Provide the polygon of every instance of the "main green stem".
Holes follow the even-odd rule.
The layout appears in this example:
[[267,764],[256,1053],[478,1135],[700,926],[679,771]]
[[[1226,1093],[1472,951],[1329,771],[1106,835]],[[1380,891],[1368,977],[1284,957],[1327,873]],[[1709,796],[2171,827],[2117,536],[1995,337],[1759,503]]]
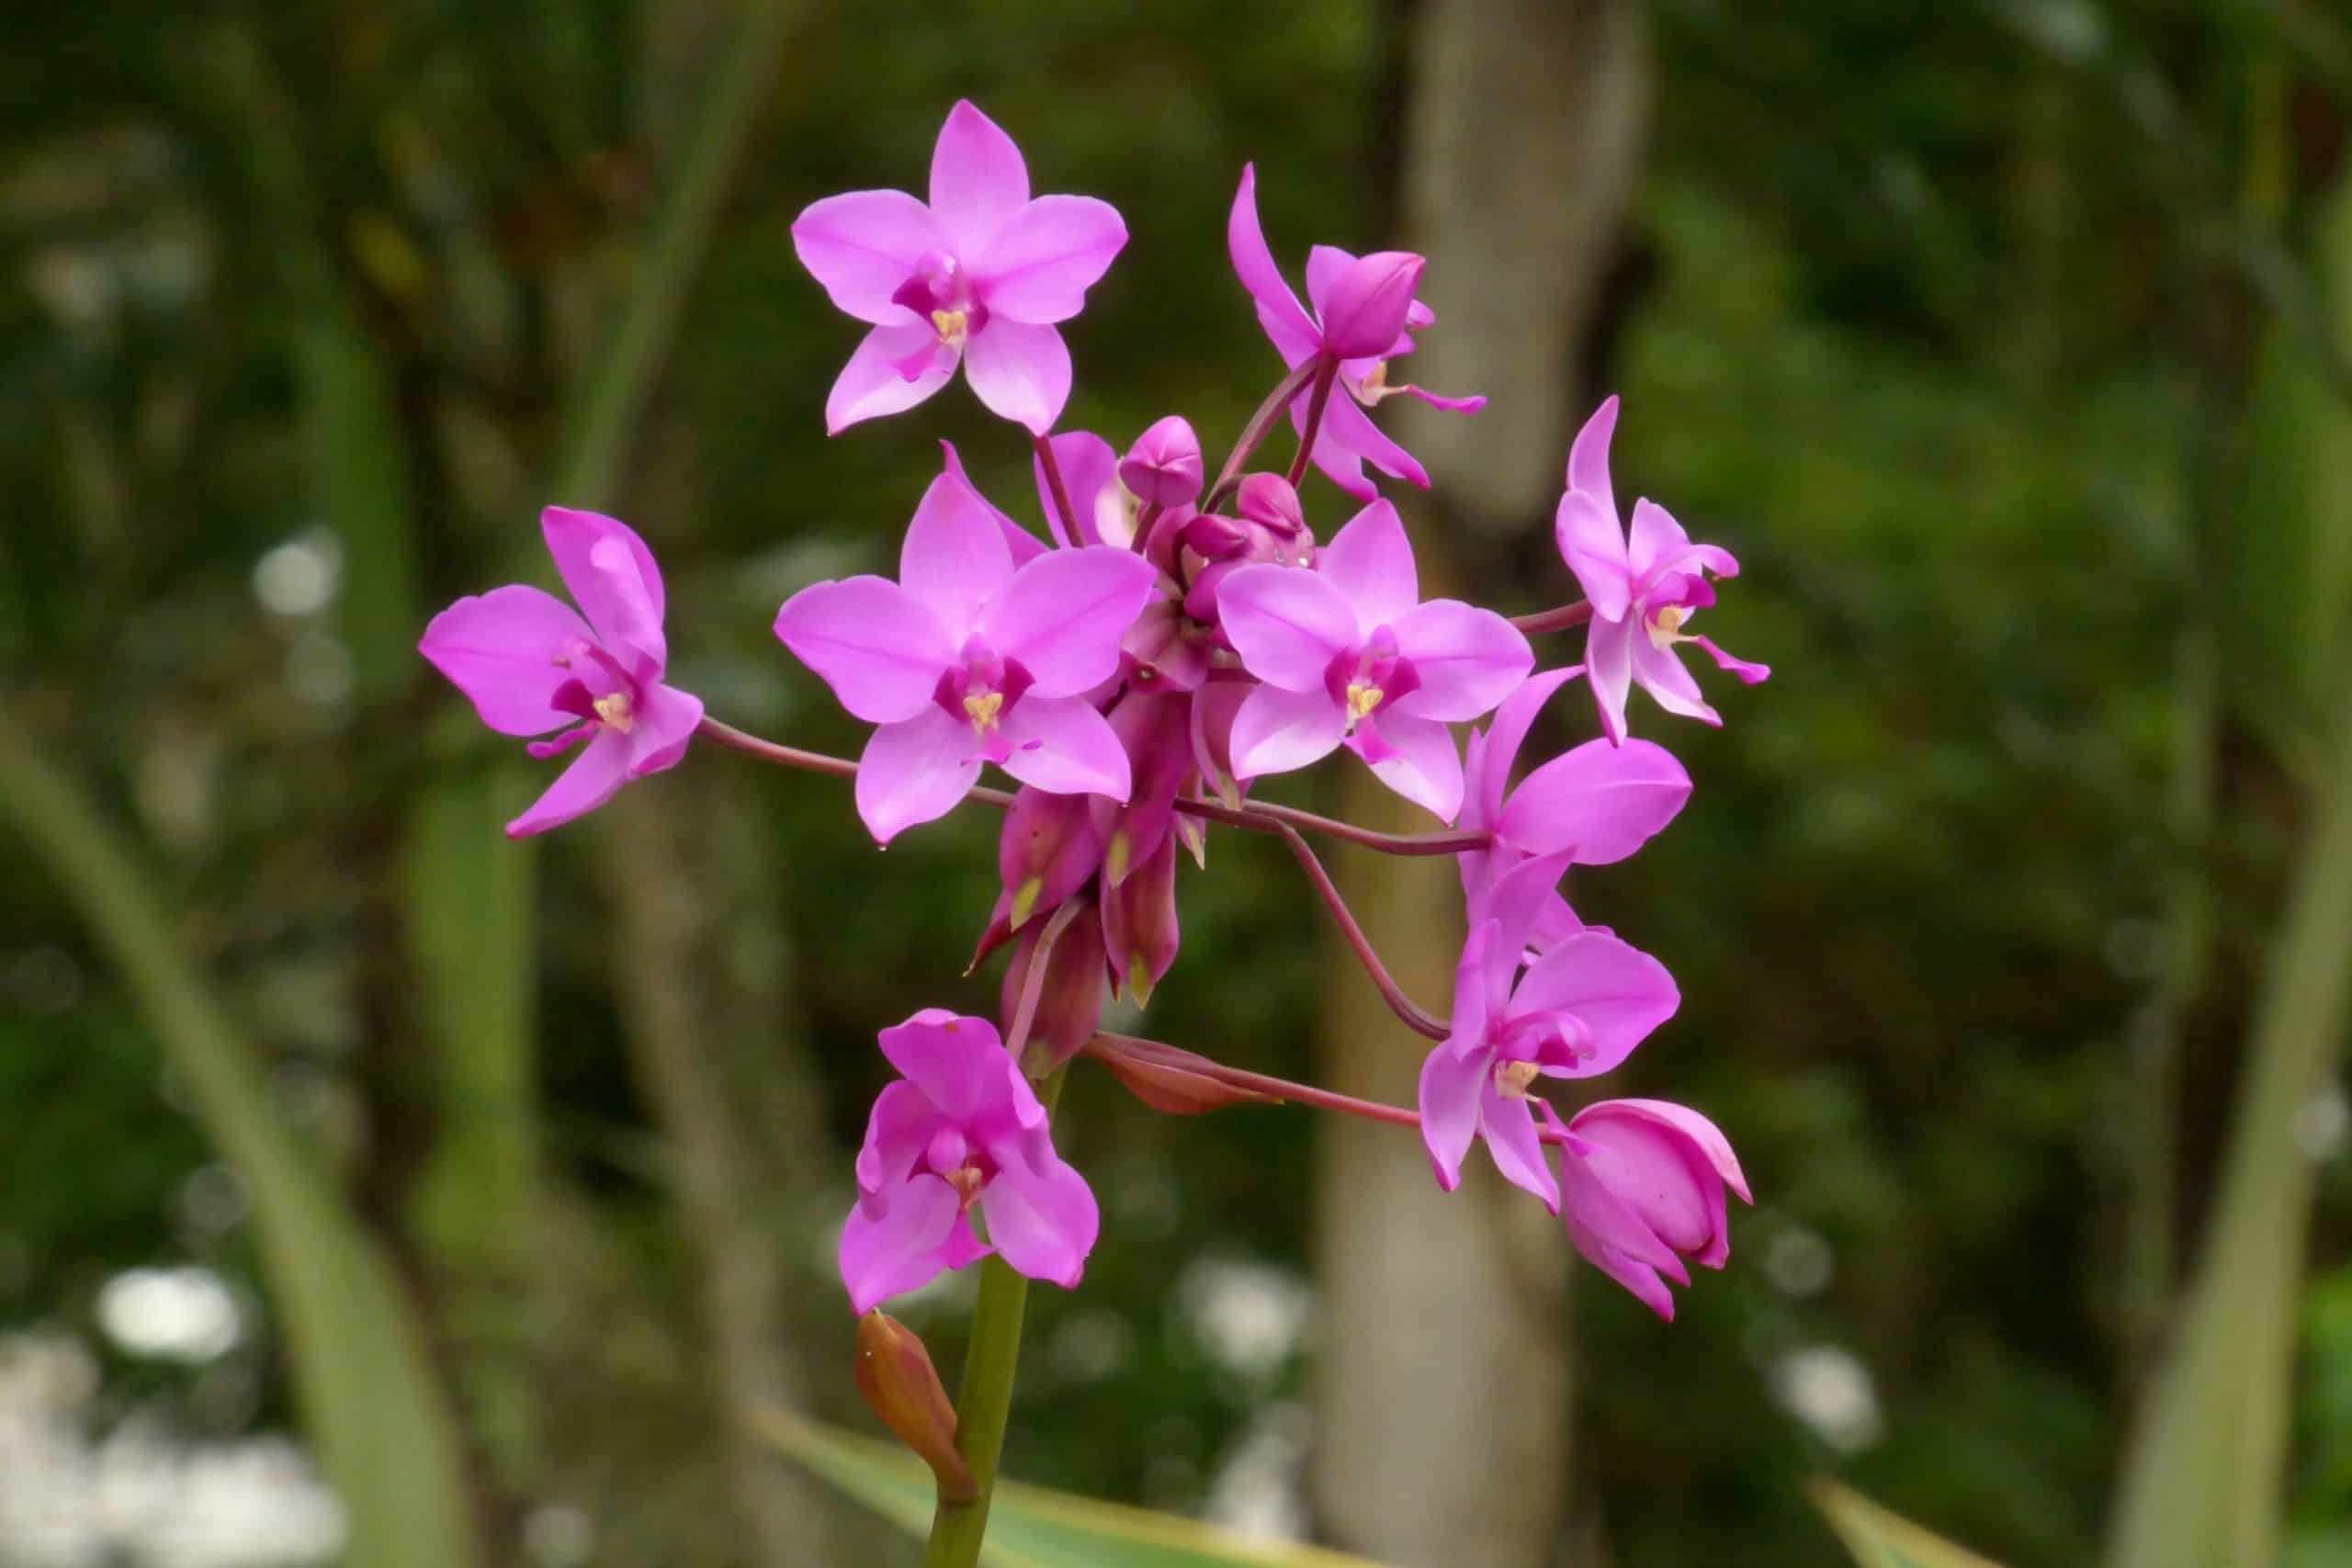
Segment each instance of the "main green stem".
[[[1014,1388],[1029,1280],[992,1254],[981,1264],[981,1279],[957,1404],[956,1450],[969,1467],[978,1493],[969,1503],[939,1503],[926,1550],[925,1568],[977,1568],[982,1545]],[[1057,1105],[1069,1066],[1066,1062],[1037,1085],[1038,1098],[1049,1114]]]

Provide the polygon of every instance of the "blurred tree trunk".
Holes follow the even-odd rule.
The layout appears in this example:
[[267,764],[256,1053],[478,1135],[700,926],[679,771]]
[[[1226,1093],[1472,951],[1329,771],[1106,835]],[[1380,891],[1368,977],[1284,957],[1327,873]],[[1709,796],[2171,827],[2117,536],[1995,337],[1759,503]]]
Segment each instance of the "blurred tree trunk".
[[[1633,184],[1649,102],[1646,12],[1623,0],[1430,0],[1410,20],[1401,203],[1406,243],[1432,256],[1427,295],[1440,319],[1411,363],[1412,378],[1450,392],[1485,391],[1491,403],[1472,418],[1390,405],[1386,416],[1432,472],[1441,526],[1415,529],[1425,595],[1493,578],[1504,541],[1548,528],[1570,436],[1594,390],[1578,383],[1598,300]],[[1333,1120],[1319,1146],[1318,1266],[1325,1312],[1314,1492],[1323,1528],[1341,1546],[1400,1564],[1512,1568],[1557,1561],[1568,1529],[1570,1371],[1562,1314],[1570,1252],[1559,1224],[1476,1158],[1458,1194],[1438,1190],[1418,1141],[1391,1128]],[[1370,936],[1422,1005],[1445,1012],[1462,931],[1458,876],[1451,860],[1350,858],[1342,882]],[[1412,1103],[1424,1044],[1394,1021],[1350,959],[1334,957],[1324,1046],[1324,1077],[1346,1093]],[[1346,816],[1408,831],[1430,825],[1358,769],[1348,770]],[[1563,663],[1566,649],[1542,649],[1541,662]]]

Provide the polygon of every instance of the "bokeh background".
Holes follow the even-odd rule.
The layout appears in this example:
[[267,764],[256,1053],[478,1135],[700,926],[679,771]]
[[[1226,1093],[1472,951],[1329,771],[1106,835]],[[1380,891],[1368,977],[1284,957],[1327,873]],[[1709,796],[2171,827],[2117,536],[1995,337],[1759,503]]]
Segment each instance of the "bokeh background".
[[[915,1550],[800,1475],[762,1437],[775,1408],[864,1426],[829,1249],[879,1062],[873,1031],[922,1004],[991,1009],[997,974],[961,975],[993,893],[994,818],[970,811],[875,854],[838,785],[708,748],[586,823],[517,847],[496,830],[541,783],[413,653],[433,607],[500,581],[551,581],[534,519],[549,500],[608,508],[643,531],[669,573],[674,679],[750,729],[840,752],[858,732],[767,631],[799,583],[883,565],[948,435],[1000,504],[1035,518],[1025,451],[963,390],[827,442],[819,411],[855,333],[795,263],[786,225],[820,195],[921,182],[941,117],[968,95],[1023,142],[1037,186],[1110,198],[1135,239],[1070,333],[1080,378],[1066,423],[1125,440],[1175,408],[1219,451],[1279,371],[1224,257],[1223,217],[1248,159],[1278,255],[1402,242],[1430,254],[1420,379],[1496,399],[1475,421],[1395,416],[1439,482],[1402,500],[1431,576],[1516,613],[1571,596],[1548,527],[1568,437],[1598,396],[1623,393],[1616,473],[1742,558],[1708,630],[1776,673],[1754,690],[1710,677],[1722,732],[1635,712],[1699,781],[1682,819],[1632,863],[1579,876],[1577,905],[1669,964],[1685,1005],[1610,1088],[1700,1104],[1735,1138],[1759,1198],[1669,1328],[1580,1264],[1549,1220],[1476,1185],[1441,1203],[1410,1135],[1262,1109],[1165,1119],[1080,1066],[1060,1137],[1105,1200],[1106,1233],[1080,1292],[1037,1292],[1007,1463],[1022,1478],[1443,1568],[1830,1562],[1838,1551],[1803,1490],[1826,1472],[2012,1564],[2272,1562],[2352,1563],[2352,1175],[2341,1068],[2352,878],[2352,17],[2318,0],[1727,5],[1701,0],[1161,1],[167,4],[19,6],[0,73],[0,1564],[888,1564]],[[1248,1065],[1408,1099],[1418,1044],[1381,1014],[1276,844],[1223,840],[1181,887],[1185,948],[1143,1028]],[[1330,854],[1412,989],[1442,1006],[1457,934],[1450,868],[1395,866]],[[953,1380],[970,1296],[954,1281],[903,1307]],[[1338,767],[1271,793],[1330,810],[1380,810]],[[436,1538],[429,1493],[453,1476],[466,1505]],[[1592,732],[1563,702],[1547,743]]]

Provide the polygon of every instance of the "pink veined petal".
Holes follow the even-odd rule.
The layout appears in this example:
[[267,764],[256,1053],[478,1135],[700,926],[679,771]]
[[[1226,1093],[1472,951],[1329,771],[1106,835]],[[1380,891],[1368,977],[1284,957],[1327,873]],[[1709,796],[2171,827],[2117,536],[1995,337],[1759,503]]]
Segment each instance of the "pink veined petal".
[[1555,541],[1565,561],[1591,604],[1597,621],[1624,620],[1632,603],[1634,578],[1626,560],[1626,542],[1613,513],[1603,511],[1600,502],[1589,492],[1574,491],[1565,492],[1555,511]]
[[563,824],[609,801],[626,781],[629,749],[627,737],[609,728],[599,727],[584,750],[525,812],[508,823],[505,830],[510,839],[531,835]]
[[1693,547],[1686,531],[1666,509],[1642,497],[1635,501],[1630,523],[1627,548],[1628,567],[1636,580],[1651,581],[1665,571],[1676,570],[1684,560],[1711,547]]
[[1690,1142],[1720,1179],[1747,1203],[1754,1201],[1731,1144],[1713,1121],[1692,1109],[1673,1102],[1646,1099],[1628,1099],[1597,1103],[1577,1113],[1568,1123],[1573,1132],[1585,1115],[1604,1111],[1615,1115],[1638,1116],[1669,1128]]
[[1636,1114],[1619,1114],[1615,1102],[1604,1102],[1579,1113],[1574,1129],[1592,1146],[1583,1154],[1588,1166],[1665,1245],[1709,1267],[1720,1267],[1728,1257],[1726,1186],[1700,1150],[1673,1125]]
[[950,451],[950,466],[928,486],[909,525],[901,547],[899,582],[911,597],[935,615],[952,655],[980,624],[984,605],[1011,581],[1015,572],[1010,543],[993,509],[966,478]]
[[1042,436],[1050,430],[1066,404],[1071,383],[1071,362],[1067,345],[1055,326],[1030,324],[998,315],[967,340],[964,369],[974,392],[989,411]]
[[1570,861],[1565,853],[1525,859],[1496,876],[1483,903],[1482,914],[1495,925],[1497,933],[1489,958],[1495,971],[1488,977],[1488,989],[1499,998],[1509,996],[1510,980],[1537,922],[1548,906]]
[[1560,1173],[1566,1228],[1573,1245],[1589,1260],[1669,1323],[1674,1316],[1673,1296],[1660,1273],[1688,1284],[1688,1272],[1678,1258],[1586,1166],[1575,1150],[1564,1151]]
[[497,732],[518,736],[535,735],[578,721],[578,716],[551,706],[551,696],[573,674],[553,662],[555,652],[571,639],[595,641],[594,631],[574,609],[543,591],[527,585],[505,585],[482,595],[463,597],[434,616],[419,644],[419,651],[471,701],[483,722]]
[[1529,678],[1498,706],[1492,722],[1486,732],[1487,767],[1483,775],[1483,824],[1491,828],[1500,819],[1509,777],[1526,735],[1539,713],[1562,684],[1582,672],[1581,665],[1536,673]]
[[1494,954],[1503,940],[1497,922],[1479,914],[1474,917],[1456,966],[1451,1010],[1449,1043],[1465,1051],[1485,1046],[1494,1017],[1495,997],[1488,977]]
[[888,1298],[921,1287],[949,1266],[943,1255],[959,1221],[962,1206],[956,1191],[940,1177],[925,1173],[877,1193],[864,1196],[853,1208],[843,1228],[838,1251],[838,1264],[854,1312],[861,1315]]
[[1600,739],[1585,742],[1533,771],[1511,794],[1492,826],[1502,839],[1534,854],[1573,850],[1576,863],[1599,865],[1624,860],[1675,818],[1693,787],[1686,769],[1667,750],[1644,740],[1629,739],[1620,748]]
[[663,683],[641,688],[628,737],[628,776],[638,779],[667,769],[680,761],[705,713],[700,698]]
[[1228,250],[1238,276],[1254,301],[1261,324],[1286,363],[1294,366],[1320,350],[1320,332],[1282,276],[1272,256],[1260,222],[1255,199],[1254,165],[1246,164],[1228,221]]
[[1771,669],[1767,665],[1739,659],[1726,652],[1707,637],[1686,634],[1685,639],[1707,653],[1721,669],[1749,684],[1758,683],[1770,676]]
[[1704,700],[1700,688],[1671,645],[1660,648],[1646,635],[1645,627],[1631,639],[1632,677],[1668,712],[1719,727],[1722,721],[1718,713]]
[[[1463,781],[1460,758],[1450,731],[1439,721],[1391,712],[1376,716],[1378,733],[1390,748],[1390,754],[1376,761],[1366,760],[1380,781],[1395,792],[1432,812],[1442,820],[1452,824],[1461,809]],[[1366,728],[1361,724],[1350,745],[1363,756]]]
[[1544,1155],[1535,1119],[1525,1099],[1504,1096],[1489,1072],[1483,1080],[1480,1097],[1480,1131],[1498,1170],[1510,1181],[1542,1200],[1552,1213],[1559,1214],[1561,1200],[1558,1183]]
[[1310,247],[1305,268],[1305,279],[1308,303],[1319,322],[1328,316],[1332,291],[1359,259],[1355,254],[1329,245],[1317,244]]
[[1074,1289],[1099,1234],[1100,1215],[1096,1200],[1083,1176],[1046,1148],[1046,1158],[1034,1167],[1027,1158],[1004,1159],[980,1197],[990,1239],[1004,1261],[1023,1275]]
[[824,412],[829,435],[865,420],[903,412],[928,400],[951,379],[958,361],[957,350],[941,342],[933,325],[927,321],[910,321],[873,326],[851,355],[830,391]]
[[1323,693],[1327,670],[1334,660],[1358,648],[1363,632],[1343,592],[1318,573],[1274,563],[1240,567],[1223,579],[1216,592],[1219,622],[1251,675],[1289,691]]
[[[1052,436],[1049,443],[1067,488],[1077,523],[1077,544],[1107,545],[1124,550],[1129,547],[1133,536],[1133,523],[1118,481],[1116,453],[1106,439],[1088,431],[1069,431]],[[1057,509],[1040,458],[1032,457],[1041,510],[1051,516]]]
[[1447,721],[1466,721],[1487,712],[1522,685],[1533,665],[1533,654],[1524,636],[1500,615],[1453,600],[1439,599],[1421,604],[1396,620],[1393,627],[1401,651],[1412,660],[1420,686],[1394,702],[1386,713]]
[[565,584],[596,632],[599,643],[631,662],[631,672],[640,680],[657,679],[666,663],[663,584],[650,550],[635,531],[618,520],[599,513],[552,506],[542,509],[542,533]]
[[1106,202],[1081,196],[1050,195],[1030,201],[1010,218],[974,265],[979,299],[994,314],[1034,324],[1053,324],[1078,315],[1082,309],[1087,289],[1101,278],[1129,238],[1119,213]]
[[1159,571],[1140,556],[1113,547],[1098,545],[1047,552],[1019,570],[982,610],[978,629],[999,656],[1020,661],[1034,680],[1027,700],[1073,695],[1102,682],[1118,671],[1122,639],[1154,592]]
[[1614,937],[1589,931],[1567,940],[1545,954],[1521,978],[1509,1003],[1508,1017],[1514,1021],[1544,1012],[1568,1012],[1582,1020],[1591,1032],[1593,1055],[1581,1060],[1577,1070],[1562,1076],[1590,1077],[1612,1069],[1679,1007],[1679,992],[1668,970],[1654,958]]
[[1488,1053],[1475,1042],[1461,1045],[1452,1040],[1439,1044],[1427,1056],[1419,1080],[1419,1106],[1425,1145],[1440,1185],[1449,1192],[1458,1187],[1462,1163],[1477,1129],[1481,1086],[1488,1079],[1491,1063]]
[[1604,399],[1579,431],[1573,443],[1566,470],[1566,482],[1570,491],[1589,494],[1615,529],[1618,515],[1609,468],[1610,446],[1619,409],[1619,399],[1613,394]]
[[1631,618],[1613,621],[1596,618],[1588,625],[1586,671],[1604,732],[1612,744],[1622,744],[1625,738],[1625,710],[1633,676],[1634,645],[1644,634]]
[[925,254],[950,249],[945,234],[925,204],[903,191],[879,189],[853,192],[822,199],[805,209],[790,228],[798,259],[825,289],[836,308],[855,318],[875,324],[905,321],[907,307],[894,301],[893,295],[914,274]]
[[1029,179],[1022,155],[1010,135],[967,100],[959,100],[951,111],[936,141],[930,174],[930,208],[946,230],[956,254],[967,261],[984,254],[1005,224],[1030,200]]
[[996,523],[1006,540],[1015,569],[1044,553],[1048,547],[1043,539],[999,508],[974,486],[953,443],[943,439],[941,443],[944,462],[944,470],[969,488],[983,508]]
[[879,1050],[896,1070],[922,1092],[945,1122],[964,1129],[993,1111],[1002,1111],[1008,1095],[1002,1067],[1008,1058],[996,1028],[988,1019],[934,1008],[920,1010],[900,1023],[878,1032]]
[[1125,803],[1132,789],[1131,762],[1106,718],[1080,697],[1041,697],[1031,694],[1004,709],[1001,733],[1012,751],[1000,765],[1015,779],[1052,794],[1094,794]]
[[869,1193],[903,1182],[911,1173],[935,1130],[945,1122],[939,1110],[916,1084],[902,1078],[885,1085],[870,1111],[867,1131],[854,1165],[860,1191]]
[[878,843],[886,845],[904,829],[936,819],[954,808],[978,780],[981,763],[973,754],[971,728],[933,705],[910,718],[877,728],[862,754],[854,793],[859,815]]
[[[1312,457],[1317,467],[1349,493],[1368,501],[1376,493],[1363,475],[1359,461],[1367,462],[1384,473],[1426,490],[1430,482],[1427,471],[1412,455],[1379,430],[1362,407],[1351,399],[1335,397],[1329,401]],[[1306,402],[1304,397],[1291,406],[1293,425],[1303,432]]]
[[1340,745],[1345,731],[1345,714],[1323,691],[1292,693],[1278,687],[1261,685],[1249,691],[1233,720],[1230,747],[1234,774],[1241,781],[1306,767],[1328,755]]
[[941,676],[956,660],[957,648],[937,614],[898,584],[877,576],[865,575],[811,584],[784,603],[775,621],[775,634],[794,654],[826,682],[849,713],[870,723],[889,723],[910,718],[931,704]]
[[1419,603],[1417,569],[1409,541],[1394,504],[1383,498],[1371,502],[1342,525],[1317,555],[1315,571],[1340,590],[1353,609],[1358,625],[1367,629],[1400,620]]

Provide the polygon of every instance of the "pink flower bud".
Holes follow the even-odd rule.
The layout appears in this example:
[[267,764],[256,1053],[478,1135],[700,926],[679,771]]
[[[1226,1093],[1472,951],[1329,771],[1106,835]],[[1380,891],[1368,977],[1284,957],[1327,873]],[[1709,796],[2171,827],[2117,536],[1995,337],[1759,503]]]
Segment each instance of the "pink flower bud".
[[1206,560],[1218,560],[1238,554],[1249,547],[1251,534],[1236,519],[1215,513],[1195,514],[1185,525],[1181,536],[1182,547]]
[[954,1447],[958,1420],[922,1339],[876,1308],[859,1318],[854,1363],[855,1383],[867,1404],[896,1436],[933,1468],[941,1499],[953,1503],[969,1502],[978,1494],[967,1464]]
[[[1023,1061],[1023,1071],[1037,1077],[1081,1050],[1098,1026],[1104,1000],[1106,962],[1100,921],[1090,904],[1060,932],[1049,957]],[[1022,932],[1007,969],[1001,998],[1001,1012],[1009,1028],[1015,1014],[1044,925],[1041,921]]]
[[1127,1050],[1106,1050],[1097,1045],[1093,1052],[1130,1091],[1149,1107],[1166,1113],[1182,1115],[1200,1114],[1238,1104],[1276,1102],[1272,1096],[1234,1087],[1182,1064],[1187,1054],[1170,1050],[1167,1059]]
[[1243,478],[1236,496],[1236,509],[1242,519],[1261,525],[1287,539],[1309,533],[1297,492],[1283,475],[1271,472],[1251,472]]
[[1130,760],[1131,788],[1128,801],[1123,805],[1100,795],[1088,798],[1097,836],[1103,848],[1101,861],[1104,886],[1118,886],[1157,852],[1170,830],[1174,803],[1194,768],[1190,747],[1191,699],[1182,692],[1129,691],[1119,699],[1106,717]]
[[1137,1006],[1144,1006],[1176,958],[1180,937],[1174,889],[1176,840],[1163,829],[1157,849],[1134,873],[1115,886],[1105,884],[1101,893],[1102,936],[1109,956],[1114,994],[1122,979]]
[[1426,258],[1409,252],[1381,252],[1360,257],[1346,268],[1333,287],[1323,311],[1322,331],[1326,352],[1340,359],[1385,357],[1399,350],[1397,341],[1404,334]]
[[1024,784],[1007,811],[1000,840],[1000,873],[1007,902],[1003,912],[1010,929],[1020,930],[1037,913],[1053,909],[1079,889],[1102,863],[1102,846],[1088,805],[1092,797],[1080,794],[1051,794]]
[[1170,415],[1154,423],[1136,442],[1118,465],[1119,479],[1142,501],[1165,506],[1190,503],[1199,495],[1204,475],[1201,447],[1192,426],[1182,416]]
[[1570,1136],[1562,1159],[1561,1183],[1567,1230],[1578,1251],[1669,1321],[1674,1304],[1666,1280],[1689,1284],[1685,1258],[1719,1269],[1728,1258],[1727,1190],[1752,1202],[1744,1177],[1728,1142],[1710,1120],[1684,1107],[1654,1100],[1600,1101],[1582,1110],[1566,1124]]

